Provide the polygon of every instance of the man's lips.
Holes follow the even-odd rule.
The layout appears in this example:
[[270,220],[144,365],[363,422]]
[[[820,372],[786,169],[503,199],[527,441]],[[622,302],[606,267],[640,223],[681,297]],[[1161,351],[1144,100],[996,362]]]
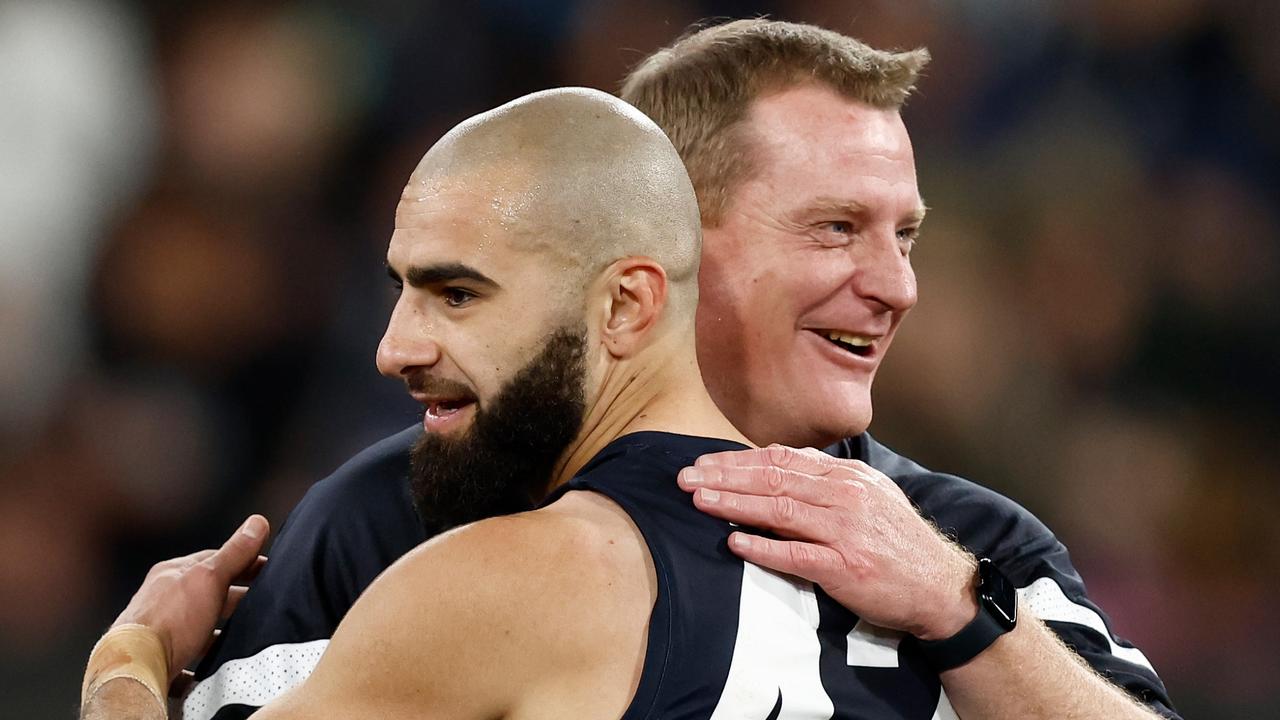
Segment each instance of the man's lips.
[[453,399],[430,400],[422,402],[428,412],[442,416],[454,413],[465,407],[474,403],[473,399]]
[[425,408],[423,421],[424,429],[428,432],[437,433],[448,432],[455,429],[464,424],[469,417],[474,413],[475,401],[468,399],[442,399],[440,400],[431,400],[424,402]]
[[417,402],[424,406],[423,426],[426,431],[436,433],[454,430],[465,425],[475,410],[477,399],[468,387],[458,382],[428,376],[414,377],[407,383],[410,396]]
[[843,353],[866,359],[872,359],[879,355],[878,349],[881,340],[885,337],[885,333],[870,333],[839,329],[817,328],[806,328],[807,331],[820,338],[829,345],[838,349]]

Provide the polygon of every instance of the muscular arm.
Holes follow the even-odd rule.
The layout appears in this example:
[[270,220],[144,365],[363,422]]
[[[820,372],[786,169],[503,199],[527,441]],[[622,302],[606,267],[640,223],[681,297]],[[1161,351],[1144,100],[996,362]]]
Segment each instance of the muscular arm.
[[520,589],[519,578],[508,578],[507,565],[492,537],[503,530],[515,535],[527,521],[522,518],[510,518],[465,528],[418,548],[393,565],[366,590],[339,626],[313,673],[301,686],[265,706],[256,716],[268,720],[280,718],[429,717],[471,718],[503,716],[512,704],[514,695],[532,670],[525,657],[512,653],[510,644],[523,645],[523,637],[518,634],[513,643],[502,642],[525,626],[519,605],[509,601],[503,589]]
[[265,720],[366,717],[403,718],[595,717],[621,715],[631,695],[635,663],[643,657],[643,628],[652,604],[638,539],[622,543],[600,534],[599,525],[554,512],[543,511],[481,522],[442,536],[407,555],[373,583],[343,621],[314,672],[302,686],[264,707],[258,716]]
[[[651,606],[643,565],[636,572],[636,538],[622,551],[616,537],[602,537],[596,525],[558,512],[545,511],[483,521],[442,536],[410,552],[375,581],[345,617],[313,673],[302,684],[261,709],[261,718],[495,718],[518,712],[529,717],[528,706],[552,697],[570,717],[573,704],[611,696],[615,703],[605,713],[625,707],[631,668],[625,666],[613,695],[600,690],[602,670],[616,669],[619,651],[642,655],[615,622],[628,611],[642,621]],[[92,653],[82,720],[160,719],[166,717],[161,701],[173,654],[160,639],[177,627],[193,637],[212,628],[216,611],[199,624],[176,618],[195,604],[210,605],[219,587],[204,588],[211,558],[201,554],[158,564],[122,617],[143,622],[114,628]],[[165,598],[191,584],[200,586],[181,602],[165,603]],[[251,558],[253,547],[237,534],[229,544]],[[599,707],[587,707],[586,716],[599,714]]]

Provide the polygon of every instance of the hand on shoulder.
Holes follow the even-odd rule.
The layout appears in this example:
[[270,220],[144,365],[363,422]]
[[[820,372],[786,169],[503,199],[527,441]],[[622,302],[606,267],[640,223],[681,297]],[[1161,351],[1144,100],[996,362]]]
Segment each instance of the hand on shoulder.
[[974,599],[975,559],[921,516],[891,478],[862,461],[834,458],[811,448],[800,450],[774,445],[764,448],[706,455],[678,475],[681,487],[692,493],[695,505],[706,513],[749,527],[773,531],[779,539],[739,531],[730,536],[730,550],[751,563],[814,581],[842,605],[878,626],[904,631],[925,639],[946,638],[963,627],[978,612]]

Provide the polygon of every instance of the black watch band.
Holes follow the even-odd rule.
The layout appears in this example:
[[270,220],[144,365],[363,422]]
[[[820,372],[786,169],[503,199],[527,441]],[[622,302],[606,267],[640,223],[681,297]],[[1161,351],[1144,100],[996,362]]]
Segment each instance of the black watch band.
[[990,559],[984,558],[978,561],[977,615],[971,622],[951,637],[934,641],[917,640],[917,644],[927,663],[938,673],[967,663],[1016,626],[1017,593],[1015,588],[996,567]]

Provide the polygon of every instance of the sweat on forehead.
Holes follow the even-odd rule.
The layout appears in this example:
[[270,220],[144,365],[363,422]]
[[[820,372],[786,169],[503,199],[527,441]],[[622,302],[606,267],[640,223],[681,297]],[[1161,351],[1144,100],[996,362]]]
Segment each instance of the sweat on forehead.
[[644,255],[661,263],[670,278],[696,274],[701,227],[692,186],[676,151],[659,128],[639,111],[611,95],[590,89],[564,88],[533,93],[464,121],[441,138],[422,159],[405,189],[404,200],[430,202],[458,189],[484,199],[477,222],[498,224],[510,241],[527,250],[554,252],[586,271],[594,271],[623,256]]

